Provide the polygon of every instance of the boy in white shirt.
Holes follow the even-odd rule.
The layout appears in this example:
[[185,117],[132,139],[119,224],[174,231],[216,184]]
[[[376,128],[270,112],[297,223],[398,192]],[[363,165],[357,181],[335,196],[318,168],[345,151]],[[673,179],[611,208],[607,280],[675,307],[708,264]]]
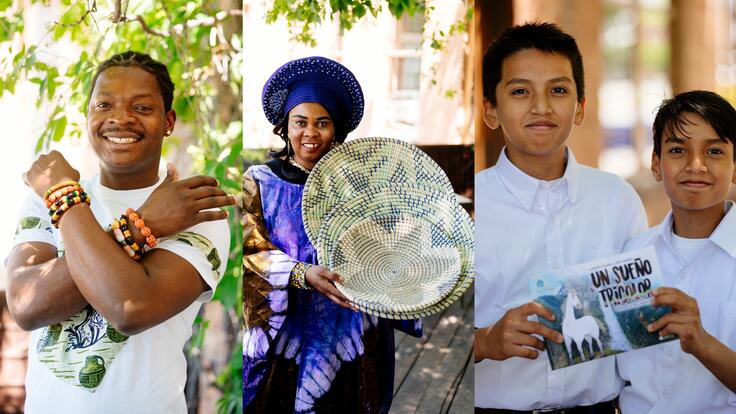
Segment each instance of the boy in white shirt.
[[736,111],[726,100],[712,92],[690,90],[663,102],[653,124],[654,147],[651,170],[656,180],[662,182],[673,209],[661,224],[627,242],[625,249],[630,250],[646,246],[655,246],[666,287],[654,291],[654,304],[672,306],[673,312],[652,323],[647,329],[665,335],[674,334],[678,340],[616,356],[620,376],[628,382],[621,392],[620,401],[622,413],[696,413],[723,414],[736,412],[736,276],[736,212],[733,201],[726,201],[732,182],[736,182],[734,143],[736,139]]
[[646,217],[640,200],[630,185],[617,176],[579,165],[565,144],[573,125],[580,125],[584,117],[585,97],[582,59],[574,39],[551,23],[532,23],[507,29],[488,49],[483,61],[484,118],[489,128],[502,128],[506,145],[496,165],[476,175],[476,272],[475,397],[476,413],[546,412],[569,413],[614,413],[616,397],[623,383],[615,372],[615,360],[610,358],[552,371],[538,335],[560,343],[562,336],[529,317],[554,318],[549,310],[532,302],[528,286],[529,276],[618,253],[628,238],[646,229]]

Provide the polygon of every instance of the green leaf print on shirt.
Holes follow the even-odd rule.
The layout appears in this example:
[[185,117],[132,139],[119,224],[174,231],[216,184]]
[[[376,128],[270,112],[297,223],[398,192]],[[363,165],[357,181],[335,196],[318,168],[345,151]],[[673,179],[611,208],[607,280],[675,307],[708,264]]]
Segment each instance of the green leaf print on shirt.
[[206,257],[208,261],[212,266],[211,270],[216,273],[216,278],[219,279],[221,275],[219,270],[221,263],[222,263],[218,252],[211,241],[205,237],[199,234],[191,232],[184,232],[173,236],[173,240],[182,242],[199,249]]
[[52,233],[51,226],[52,228],[50,221],[37,217],[31,216],[27,216],[21,218],[14,234],[17,235],[23,230],[42,229]]
[[55,376],[71,384],[92,392],[101,384],[105,374],[117,355],[129,338],[116,330],[96,311],[90,305],[77,314],[60,324],[51,325],[42,331],[36,348],[39,361],[46,365]]

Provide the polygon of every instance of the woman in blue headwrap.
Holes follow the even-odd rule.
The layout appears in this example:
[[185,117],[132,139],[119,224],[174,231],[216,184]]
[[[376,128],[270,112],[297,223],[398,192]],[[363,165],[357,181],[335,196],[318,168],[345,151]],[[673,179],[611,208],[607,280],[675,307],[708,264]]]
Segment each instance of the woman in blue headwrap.
[[421,321],[389,321],[355,311],[334,285],[340,276],[317,264],[317,255],[304,230],[301,213],[301,197],[309,172],[328,151],[344,141],[348,132],[356,128],[362,118],[364,102],[360,86],[353,74],[341,64],[323,57],[309,57],[289,62],[278,69],[264,85],[262,101],[265,114],[286,144],[281,151],[270,153],[272,161],[248,169],[244,178],[245,206],[244,247],[244,412],[249,413],[384,413],[389,411],[393,390],[394,360],[394,327],[415,336],[421,336]]

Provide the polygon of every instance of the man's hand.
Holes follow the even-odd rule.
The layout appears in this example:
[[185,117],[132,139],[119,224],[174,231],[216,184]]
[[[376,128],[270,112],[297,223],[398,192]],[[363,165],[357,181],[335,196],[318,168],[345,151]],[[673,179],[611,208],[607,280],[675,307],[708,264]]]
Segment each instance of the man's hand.
[[152,192],[148,198],[138,210],[139,214],[156,237],[166,237],[180,232],[202,222],[220,220],[227,218],[227,212],[222,210],[204,211],[209,209],[222,207],[235,204],[235,198],[227,195],[224,191],[217,187],[218,183],[215,178],[207,176],[196,176],[179,181],[177,172],[173,164],[168,164],[167,169],[167,175],[161,184]]
[[326,296],[337,304],[347,309],[356,310],[348,301],[348,299],[334,286],[334,282],[342,282],[342,277],[323,266],[315,265],[307,269],[305,276],[306,281],[309,286]]
[[484,359],[503,360],[513,357],[520,357],[530,359],[536,359],[539,352],[529,347],[544,351],[544,343],[531,334],[538,334],[549,340],[560,343],[563,339],[562,335],[538,322],[529,321],[528,316],[537,315],[549,320],[555,320],[554,314],[543,306],[533,301],[506,312],[502,318],[492,326],[476,330],[474,348],[476,362]]
[[658,331],[661,336],[673,334],[679,338],[682,350],[697,357],[705,355],[713,338],[704,329],[701,322],[697,301],[683,292],[674,288],[663,287],[654,290],[654,305],[664,305],[672,307],[673,311],[647,326],[650,333]]
[[79,172],[70,165],[60,152],[53,150],[47,154],[43,154],[39,156],[28,171],[23,174],[23,181],[37,194],[42,197],[49,188],[54,185],[66,181],[79,181],[80,176]]

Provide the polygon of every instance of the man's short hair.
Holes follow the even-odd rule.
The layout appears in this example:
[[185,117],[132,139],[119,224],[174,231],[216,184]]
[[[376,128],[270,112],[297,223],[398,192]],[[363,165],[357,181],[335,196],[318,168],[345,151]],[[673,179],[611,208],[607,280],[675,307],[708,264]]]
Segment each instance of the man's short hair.
[[133,51],[127,51],[122,53],[114,55],[100,64],[97,68],[92,81],[88,99],[90,99],[97,80],[99,76],[103,71],[112,67],[137,67],[153,75],[156,79],[163,100],[165,112],[170,112],[173,100],[174,85],[170,77],[167,67],[163,64],[155,60],[146,54]]
[[[672,98],[664,100],[658,110],[653,125],[653,134],[654,152],[657,156],[661,156],[662,141],[665,135],[676,132],[684,134],[683,127],[689,122],[682,116],[686,113],[696,114],[703,118],[713,129],[721,140],[731,142],[732,145],[736,145],[736,111],[732,105],[722,97],[714,92],[699,90],[695,90],[678,94]],[[734,160],[736,160],[736,151],[734,151]]]
[[504,60],[517,52],[527,49],[536,49],[547,53],[558,54],[568,58],[571,64],[573,76],[577,91],[577,101],[581,103],[584,98],[584,74],[582,58],[576,42],[574,38],[560,29],[557,25],[550,23],[533,22],[505,29],[489,47],[486,52],[483,59],[483,95],[493,106],[497,106],[496,87],[502,78],[502,68]]

